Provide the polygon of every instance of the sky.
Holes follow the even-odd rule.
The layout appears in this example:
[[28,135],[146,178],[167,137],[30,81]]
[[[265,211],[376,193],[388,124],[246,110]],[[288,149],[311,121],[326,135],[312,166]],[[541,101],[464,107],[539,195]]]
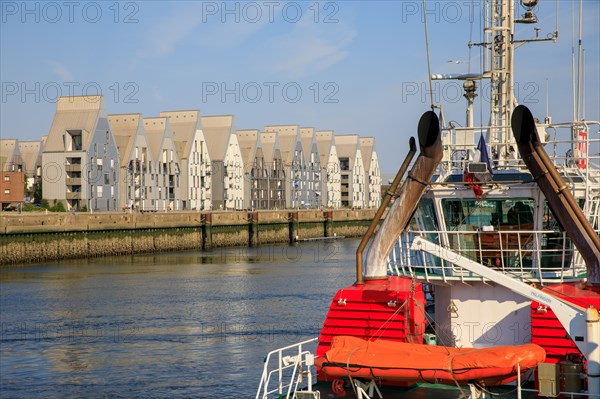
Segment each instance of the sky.
[[[199,109],[202,115],[234,114],[236,129],[262,129],[266,125],[293,124],[341,133],[374,137],[382,173],[395,173],[406,153],[409,136],[415,136],[419,117],[430,107],[423,1],[77,1],[1,1],[0,35],[0,137],[35,141],[49,132],[58,96],[103,94],[108,114],[141,113],[145,117],[157,116],[160,111]],[[547,106],[554,122],[572,119],[571,72],[572,36],[572,0],[559,0],[558,5],[559,41],[527,44],[516,50],[515,88],[517,100],[531,108],[534,115],[544,119]],[[466,43],[481,41],[482,6],[475,0],[426,1],[426,12],[432,73],[462,73],[482,71],[480,51]],[[585,119],[600,121],[600,1],[584,0],[582,45],[585,50]],[[434,81],[434,101],[443,105],[446,120],[454,120],[463,126],[465,114],[460,81]],[[545,37],[556,29],[556,1],[544,0],[534,8],[539,20],[539,37]],[[517,38],[532,38],[535,33],[532,25],[518,25]],[[476,105],[485,108],[486,93],[480,93]],[[476,112],[476,123],[488,124],[482,112]],[[522,15],[526,10],[518,5],[517,14]]]

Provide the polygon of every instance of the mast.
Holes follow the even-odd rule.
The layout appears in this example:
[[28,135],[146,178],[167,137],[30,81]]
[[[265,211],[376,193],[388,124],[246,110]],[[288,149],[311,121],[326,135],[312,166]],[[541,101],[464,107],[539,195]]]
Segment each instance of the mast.
[[490,76],[490,123],[489,142],[492,149],[492,157],[497,160],[499,165],[506,165],[510,155],[510,143],[513,141],[509,131],[512,110],[515,105],[513,89],[514,85],[513,65],[514,55],[514,48],[512,34],[514,26],[514,9],[513,0],[488,0],[486,4],[486,23],[490,24],[484,29],[486,54],[484,68],[484,76]]

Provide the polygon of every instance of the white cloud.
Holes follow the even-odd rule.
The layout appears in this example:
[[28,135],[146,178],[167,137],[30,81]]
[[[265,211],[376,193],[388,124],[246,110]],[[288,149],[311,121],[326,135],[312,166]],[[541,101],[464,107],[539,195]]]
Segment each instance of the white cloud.
[[153,31],[156,33],[151,36],[152,45],[156,47],[161,55],[167,55],[173,52],[176,45],[190,35],[202,22],[201,4],[198,2],[191,2],[177,10],[169,16],[165,17],[163,21],[158,24]]
[[296,24],[290,32],[270,41],[264,54],[266,54],[266,61],[265,68],[271,71],[283,74],[287,77],[298,78],[324,70],[345,59],[349,54],[347,48],[357,36],[353,28],[342,23],[330,24],[314,23],[311,18],[306,17]]
[[152,90],[152,99],[156,101],[163,101],[164,99],[164,98],[161,91],[159,87],[153,87]]
[[73,75],[62,63],[55,61],[50,61],[50,63],[52,67],[52,72],[56,74],[63,82],[71,82],[75,80]]
[[199,41],[203,46],[220,47],[232,47],[240,44],[250,37],[255,33],[268,24],[268,18],[264,18],[256,22],[250,22],[242,20],[238,23],[230,22],[223,23],[219,22],[213,22],[202,26],[201,31],[201,35]]

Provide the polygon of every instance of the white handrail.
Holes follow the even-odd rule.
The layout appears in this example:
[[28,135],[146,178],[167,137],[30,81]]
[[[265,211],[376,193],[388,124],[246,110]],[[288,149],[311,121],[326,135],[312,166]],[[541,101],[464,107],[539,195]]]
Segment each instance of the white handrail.
[[[433,230],[429,231],[405,231],[400,237],[388,260],[388,271],[392,274],[414,277],[426,281],[438,280],[445,281],[451,280],[470,281],[480,280],[483,278],[446,261],[436,261],[428,255],[411,250],[411,243],[417,235],[428,237],[449,237],[455,244],[451,246],[465,256],[524,281],[538,283],[576,281],[582,278],[586,271],[585,265],[573,245],[570,245],[566,233],[553,230],[528,230],[510,231],[506,230],[486,231],[453,231]],[[551,247],[545,244],[550,237],[555,238],[557,243],[563,243],[558,247]]]
[[[317,341],[318,337],[280,348],[269,352],[264,362],[263,371],[255,399],[267,399],[269,395],[276,393],[280,398],[283,394],[285,389],[287,389],[286,399],[289,399],[291,394],[297,389],[298,383],[297,374],[298,370],[298,366],[305,366],[307,369],[313,366],[306,364],[306,358],[313,354],[309,351],[302,348]],[[269,390],[269,386],[271,382],[271,377],[277,373],[277,388]],[[277,356],[277,366],[274,370],[269,370],[272,357]],[[289,378],[289,382],[284,383],[284,370],[293,369]],[[285,351],[289,351],[291,355],[283,356]],[[308,381],[309,386],[312,386],[313,381]],[[313,373],[309,373],[310,379]],[[292,391],[292,384],[294,386]]]

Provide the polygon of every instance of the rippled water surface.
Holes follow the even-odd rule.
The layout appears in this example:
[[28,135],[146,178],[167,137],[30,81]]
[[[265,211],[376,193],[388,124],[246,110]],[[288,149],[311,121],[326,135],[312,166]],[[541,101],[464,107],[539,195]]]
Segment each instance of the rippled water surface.
[[330,301],[336,290],[354,282],[354,254],[358,240],[310,241],[293,246],[222,249],[206,252],[188,252],[70,261],[0,270],[0,398],[132,398],[247,398],[254,397],[262,370],[263,359],[269,350],[317,336]]

